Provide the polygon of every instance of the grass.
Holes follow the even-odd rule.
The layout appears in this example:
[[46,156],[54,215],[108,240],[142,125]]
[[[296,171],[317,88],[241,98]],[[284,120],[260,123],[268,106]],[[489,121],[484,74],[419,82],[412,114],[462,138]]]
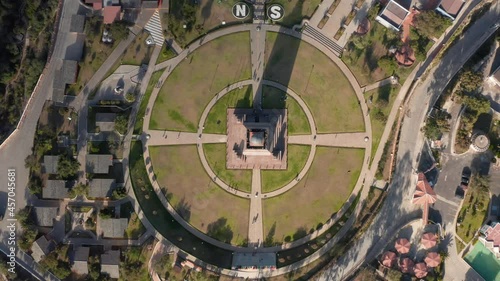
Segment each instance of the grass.
[[249,32],[241,32],[221,37],[202,46],[174,69],[163,85],[155,102],[151,118],[150,129],[173,130],[195,132],[203,110],[213,96],[228,85],[251,77],[250,49]]
[[389,115],[400,88],[400,86],[394,85],[386,85],[376,89],[372,90],[364,93],[366,99],[368,105],[372,129],[372,146],[371,161],[372,161],[380,142],[382,134],[386,125],[386,121]]
[[300,95],[312,112],[319,133],[348,132],[364,131],[364,121],[357,97],[347,78],[333,61],[321,52],[309,44],[287,35],[268,32],[266,40],[266,62],[264,74],[264,79],[276,81],[290,88]]
[[157,59],[156,64],[158,64],[168,60],[177,56],[177,55],[173,49],[166,43],[164,43],[162,47],[161,51]]
[[225,95],[217,101],[210,111],[205,122],[205,126],[204,133],[227,134],[227,108],[252,108],[253,98],[252,88],[250,84],[249,86],[245,86],[240,89],[233,90]]
[[[310,134],[311,132],[310,125],[306,115],[296,100],[289,96],[286,96],[286,93],[276,88],[270,86],[264,85],[262,89],[262,107],[266,109],[280,109],[287,108],[287,126],[289,135],[302,134]],[[283,99],[286,97],[286,100]]]
[[93,21],[87,20],[85,24],[85,38],[84,49],[82,59],[79,63],[78,77],[76,83],[69,86],[66,91],[68,95],[77,95],[94,74],[101,66],[103,62],[107,59],[119,42],[115,40],[112,44],[101,43],[101,37],[104,26],[103,21]]
[[127,229],[125,231],[125,237],[131,239],[139,239],[146,231],[146,229],[138,217],[137,213],[133,213],[130,218],[129,220]]
[[149,180],[147,172],[142,155],[142,147],[140,142],[132,142],[130,157],[130,175],[135,194],[142,210],[150,223],[155,227],[157,231],[172,243],[184,251],[208,263],[224,268],[231,268],[232,253],[205,242],[192,234],[182,227],[170,214],[163,206],[156,194]]
[[133,132],[134,134],[138,134],[142,133],[142,132],[144,117],[149,100],[155,85],[159,80],[159,79],[163,73],[163,71],[157,71],[153,73],[151,77],[145,93],[141,101],[136,118],[136,119]]
[[359,176],[363,160],[364,150],[359,149],[337,148],[318,147],[316,152],[315,159],[308,173],[294,188],[282,195],[264,200],[263,205],[264,235],[274,232],[275,241],[296,240],[315,230],[319,224],[323,224],[335,213],[340,209],[351,193]]
[[[361,86],[368,85],[392,75],[392,73],[388,73],[378,66],[378,62],[380,58],[388,54],[388,48],[393,45],[399,42],[399,34],[387,28],[371,19],[372,26],[370,30],[366,35],[361,36],[352,36],[347,44],[347,49],[343,54],[342,59],[350,69]],[[396,73],[399,77],[400,84],[403,84],[405,80],[418,63],[414,63],[411,67],[398,67]],[[430,48],[430,43],[426,48]]]
[[251,170],[242,170],[226,169],[226,144],[204,144],[203,149],[208,162],[210,166],[219,179],[220,179],[228,185],[235,189],[243,191],[250,192],[251,190],[251,181],[252,175]]
[[273,191],[278,189],[284,186],[293,180],[295,180],[300,171],[304,168],[310,153],[311,147],[304,145],[288,145],[288,150],[287,154],[288,164],[287,170],[261,170],[262,186],[262,192],[264,193]]
[[[185,47],[197,38],[205,34],[211,30],[222,26],[222,21],[225,21],[227,25],[234,24],[242,21],[235,18],[232,14],[232,6],[239,1],[235,0],[209,1],[201,1],[194,5],[186,3],[196,3],[183,0],[172,0],[170,3],[170,14],[162,14],[164,24],[163,29],[168,29],[169,32],[183,48]],[[194,17],[189,17],[183,14],[184,9],[183,4],[185,3],[194,9]],[[247,16],[246,20],[251,22],[251,16]],[[188,24],[187,21],[193,21],[193,24]],[[186,28],[182,27],[186,24]]]
[[461,209],[457,221],[457,235],[466,243],[470,242],[474,237],[476,233],[481,227],[483,223],[487,216],[487,211],[490,198],[488,191],[481,190],[474,186],[474,176],[471,180],[471,184],[467,192]]
[[219,239],[237,245],[244,244],[248,233],[248,223],[249,201],[232,195],[213,183],[204,170],[198,158],[196,146],[192,145],[184,146],[161,146],[149,148],[158,183],[165,191],[166,196],[171,204],[184,219],[201,231],[206,233],[210,232],[210,226],[215,224],[222,219],[226,220],[224,224],[217,227],[227,228],[231,235],[227,235],[231,239]]
[[311,18],[312,15],[321,2],[321,0],[302,1],[300,0],[273,0],[266,3],[268,5],[278,3],[282,5],[285,11],[285,14],[283,18],[279,23],[286,26],[291,27],[296,24],[300,24],[303,18]]

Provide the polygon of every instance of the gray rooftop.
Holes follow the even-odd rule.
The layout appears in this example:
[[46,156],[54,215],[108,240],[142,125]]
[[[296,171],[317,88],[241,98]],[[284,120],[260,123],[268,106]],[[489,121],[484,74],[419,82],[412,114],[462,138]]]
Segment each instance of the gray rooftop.
[[45,187],[42,190],[42,194],[43,198],[50,199],[63,199],[68,197],[68,188],[71,184],[66,181],[62,180],[47,180]]
[[57,166],[59,158],[59,155],[45,155],[44,158],[42,168],[42,173],[53,174],[57,174]]
[[79,274],[84,275],[88,274],[88,268],[89,248],[87,247],[79,247],[75,252],[74,262],[72,268],[73,271]]
[[88,154],[86,157],[86,172],[88,173],[101,174],[107,174],[109,171],[110,166],[112,166],[113,160],[113,156],[111,155],[97,154]]
[[71,32],[83,33],[84,31],[85,17],[86,16],[82,15],[75,14],[71,16],[70,31]]
[[96,126],[98,126],[101,132],[102,131],[114,131],[115,124],[115,120],[117,115],[116,113],[96,113]]
[[101,255],[101,273],[107,274],[112,278],[118,279],[119,277],[120,252],[119,250],[111,250]]
[[42,236],[34,242],[31,249],[32,251],[32,256],[35,261],[38,262],[45,256],[54,250],[56,245],[55,244],[52,240],[48,241],[45,237],[46,236]]
[[100,198],[111,197],[114,189],[116,188],[116,180],[114,179],[93,179],[90,181],[89,192],[88,194],[90,198],[91,197]]
[[61,71],[62,69],[63,79],[64,83],[68,84],[72,84],[76,82],[76,76],[78,68],[78,62],[73,60],[63,60],[63,65]]
[[58,212],[58,208],[56,207],[34,207],[35,220],[37,225],[39,226],[46,227],[52,227],[54,223],[54,220],[57,216]]
[[117,218],[112,218],[110,219],[101,219],[100,222],[100,226],[102,230],[103,236],[107,238],[123,238],[125,235],[125,230],[127,229],[128,225],[128,220],[127,218],[123,218],[115,219]]

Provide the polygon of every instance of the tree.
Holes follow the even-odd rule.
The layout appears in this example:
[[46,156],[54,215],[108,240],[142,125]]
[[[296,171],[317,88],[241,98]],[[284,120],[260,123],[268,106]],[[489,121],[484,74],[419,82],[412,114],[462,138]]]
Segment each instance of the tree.
[[25,160],[25,168],[32,170],[39,170],[40,168],[40,162],[39,164],[37,157],[33,154],[31,154],[27,156]]
[[383,56],[385,57],[380,58],[378,62],[378,64],[385,72],[389,74],[393,74],[397,68],[398,67],[396,62],[393,58],[388,56]]
[[126,133],[128,126],[128,117],[124,115],[120,115],[116,117],[115,122],[115,130],[122,135],[123,135]]
[[112,191],[112,197],[114,200],[118,200],[126,197],[127,195],[126,189],[124,188],[118,188]]
[[484,77],[483,76],[482,72],[474,72],[470,70],[468,70],[463,72],[460,76],[460,88],[469,93],[474,92],[478,92],[480,88],[482,85]]
[[113,39],[116,41],[120,41],[121,40],[126,39],[129,33],[129,30],[127,26],[127,23],[123,21],[115,21],[115,22],[109,25],[109,30]]
[[433,116],[429,116],[426,121],[425,125],[422,130],[423,130],[425,136],[430,139],[433,140],[439,139],[444,132],[448,132],[450,128],[449,120],[451,116],[446,112],[442,111],[438,111]]
[[439,38],[446,28],[451,25],[451,21],[447,18],[439,14],[433,10],[426,11],[422,11],[417,15],[415,17],[414,21],[415,25],[419,31],[420,34],[429,38],[433,38],[434,37]]
[[475,118],[471,121],[475,122],[477,118],[480,114],[489,112],[490,108],[490,101],[485,97],[481,95],[470,95],[464,97],[463,102],[467,107],[467,110],[472,112],[473,113]]
[[488,192],[489,188],[489,182],[490,180],[488,176],[478,175],[476,175],[471,182],[472,187],[484,192]]
[[125,96],[125,99],[129,102],[131,103],[135,101],[136,97],[135,93],[133,92],[127,92]]
[[82,195],[88,196],[88,194],[89,186],[85,184],[81,183],[80,183],[76,185],[70,190],[70,197],[74,198],[74,197]]
[[57,170],[59,177],[63,179],[67,179],[76,176],[80,167],[80,163],[72,157],[71,157],[67,155],[61,155],[58,160],[57,166]]

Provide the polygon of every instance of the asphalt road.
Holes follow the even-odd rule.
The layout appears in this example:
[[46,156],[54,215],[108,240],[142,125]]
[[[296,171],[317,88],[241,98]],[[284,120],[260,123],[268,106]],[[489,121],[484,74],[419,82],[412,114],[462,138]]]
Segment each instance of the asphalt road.
[[[360,240],[358,240],[350,250],[317,279],[322,280],[341,280],[348,275],[364,261],[372,260],[384,248],[379,246],[386,236],[392,236],[397,225],[411,218],[416,208],[409,204],[416,180],[414,172],[417,167],[416,158],[423,146],[423,139],[419,129],[428,111],[433,103],[442,92],[450,80],[487,37],[492,33],[492,26],[499,22],[500,16],[500,2],[496,2],[485,15],[476,21],[467,31],[464,35],[446,54],[436,68],[430,71],[426,79],[417,85],[408,107],[410,109],[402,124],[400,141],[396,161],[396,170],[393,180],[390,185],[387,198],[379,214]],[[463,279],[470,275],[470,271],[464,271],[462,266],[456,266],[462,269],[454,272],[448,269],[445,276],[447,280],[459,280],[449,275],[454,274]]]

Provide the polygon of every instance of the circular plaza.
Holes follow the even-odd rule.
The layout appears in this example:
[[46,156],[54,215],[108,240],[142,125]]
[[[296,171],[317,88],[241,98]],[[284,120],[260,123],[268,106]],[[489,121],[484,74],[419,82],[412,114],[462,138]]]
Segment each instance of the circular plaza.
[[[372,145],[369,119],[359,86],[353,76],[336,56],[310,38],[303,38],[293,30],[272,26],[241,25],[236,28],[226,28],[206,35],[193,43],[175,58],[156,66],[158,81],[150,96],[143,124],[141,152],[153,191],[144,199],[138,198],[142,208],[147,204],[156,219],[146,215],[156,229],[161,228],[161,212],[168,210],[169,220],[203,241],[224,251],[259,252],[276,253],[283,249],[300,246],[326,233],[330,239],[339,227],[338,223],[354,205],[363,182],[362,173],[368,166]],[[185,246],[189,252],[203,260],[204,254],[199,252],[203,242],[198,245],[180,234],[166,238]],[[278,267],[291,263],[278,258]]]

